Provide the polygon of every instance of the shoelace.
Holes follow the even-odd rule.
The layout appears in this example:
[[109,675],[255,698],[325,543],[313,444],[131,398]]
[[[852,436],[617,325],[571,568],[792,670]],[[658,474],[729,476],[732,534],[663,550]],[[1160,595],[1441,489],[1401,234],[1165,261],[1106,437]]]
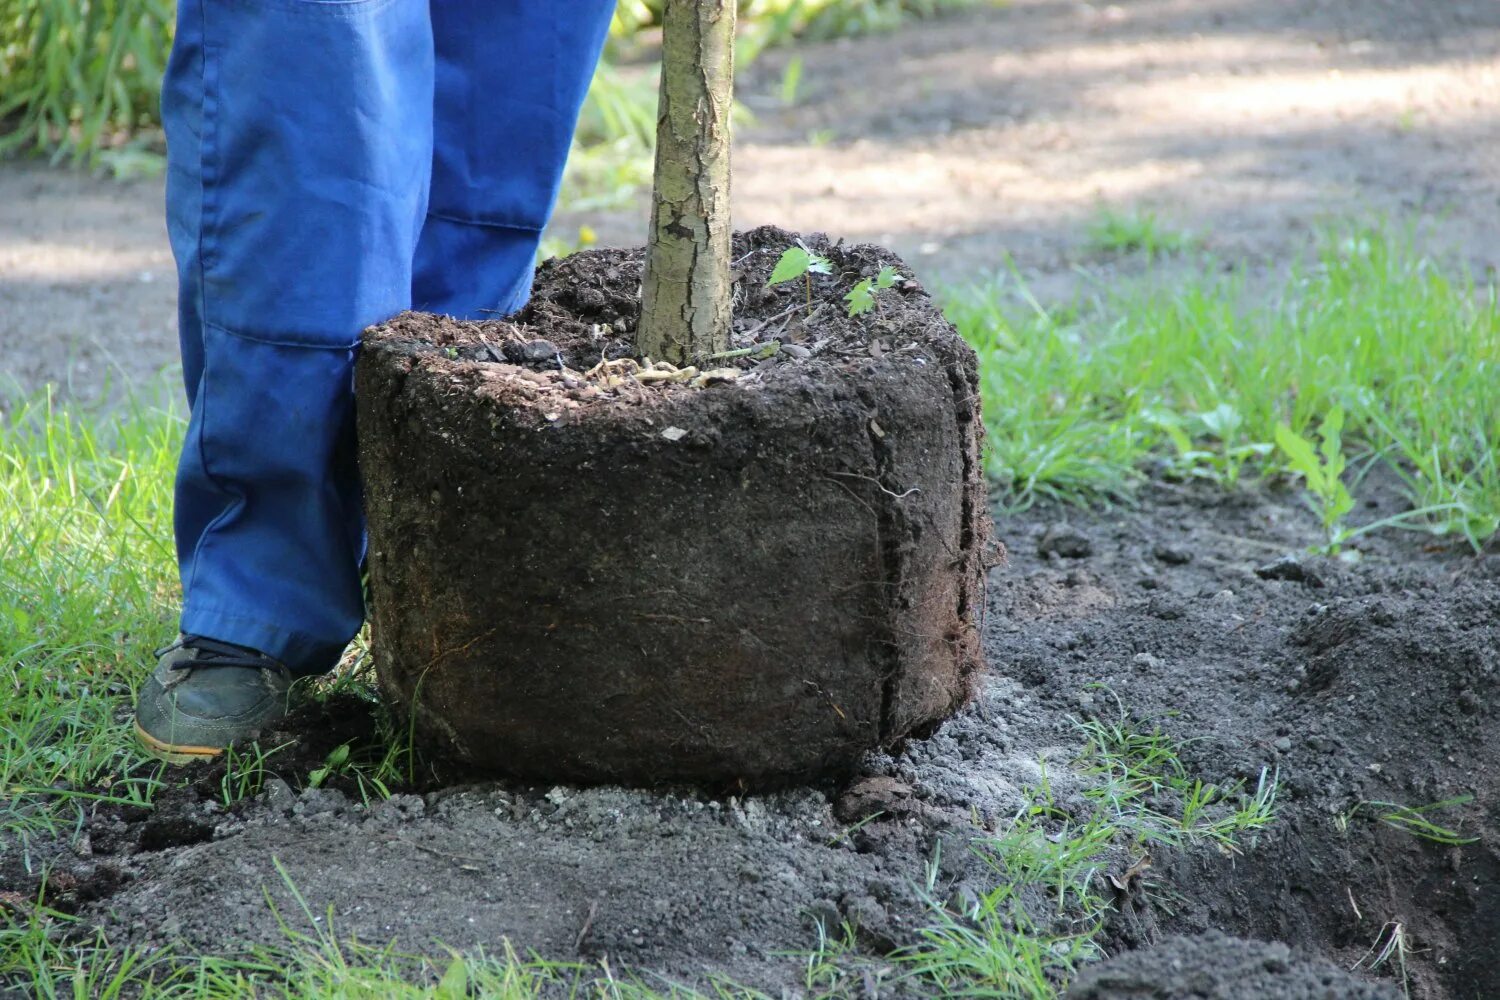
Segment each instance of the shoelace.
[[200,667],[236,666],[245,667],[263,667],[276,665],[276,660],[250,649],[196,635],[187,634],[168,646],[156,651],[154,655],[159,658],[178,649],[184,648],[196,651],[197,655],[190,659],[173,664],[173,669],[188,669]]

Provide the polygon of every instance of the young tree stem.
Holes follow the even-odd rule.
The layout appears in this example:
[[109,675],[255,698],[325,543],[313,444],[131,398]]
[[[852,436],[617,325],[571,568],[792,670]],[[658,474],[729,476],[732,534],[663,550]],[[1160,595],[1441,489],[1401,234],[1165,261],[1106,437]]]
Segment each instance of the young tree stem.
[[648,240],[637,348],[642,356],[677,364],[728,350],[731,317],[730,268],[730,154],[735,0],[667,0],[663,12],[663,49],[651,231]]

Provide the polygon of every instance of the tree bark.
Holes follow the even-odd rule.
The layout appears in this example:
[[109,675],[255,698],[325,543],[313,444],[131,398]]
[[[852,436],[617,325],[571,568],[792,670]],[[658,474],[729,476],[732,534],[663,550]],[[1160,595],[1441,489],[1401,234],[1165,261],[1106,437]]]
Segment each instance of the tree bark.
[[651,231],[648,240],[637,348],[643,357],[680,364],[728,349],[731,315],[730,272],[730,166],[733,51],[736,6],[734,0],[666,0],[663,13],[663,49]]

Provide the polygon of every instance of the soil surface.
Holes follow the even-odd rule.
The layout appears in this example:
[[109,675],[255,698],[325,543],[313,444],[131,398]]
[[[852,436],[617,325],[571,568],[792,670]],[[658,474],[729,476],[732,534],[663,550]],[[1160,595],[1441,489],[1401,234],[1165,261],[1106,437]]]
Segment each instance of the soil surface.
[[[699,980],[713,970],[774,991],[798,985],[801,964],[784,953],[812,947],[814,921],[859,923],[859,948],[873,957],[906,943],[930,917],[919,890],[934,863],[932,897],[958,904],[987,890],[996,876],[967,846],[1008,823],[1044,776],[1059,807],[1078,812],[1093,778],[1074,765],[1085,743],[1075,720],[1128,713],[1184,742],[1183,759],[1192,773],[1214,783],[1278,775],[1277,822],[1232,857],[1212,847],[1152,850],[1152,869],[1115,899],[1104,941],[1112,954],[1154,944],[1183,956],[1163,976],[1212,946],[1163,940],[1215,928],[1239,936],[1286,941],[1307,955],[1366,971],[1400,926],[1414,998],[1478,1000],[1500,994],[1492,957],[1500,911],[1496,766],[1500,764],[1500,555],[1411,544],[1405,536],[1365,538],[1357,565],[1300,556],[1318,527],[1287,495],[1264,491],[1223,495],[1161,483],[1134,509],[1094,515],[1043,508],[998,518],[1011,561],[991,575],[984,629],[988,667],[979,698],[953,721],[895,756],[872,755],[852,784],[746,797],[441,781],[431,790],[364,807],[350,788],[295,790],[324,747],[272,763],[284,775],[255,800],[224,809],[214,776],[171,796],[154,817],[102,813],[73,845],[31,845],[32,860],[54,855],[68,902],[124,939],[153,943],[179,937],[202,949],[276,940],[281,931],[262,894],[269,891],[284,916],[297,914],[277,863],[319,916],[331,905],[336,930],[372,941],[498,948],[502,937],[555,958],[598,957],[677,980]],[[1464,796],[1474,801],[1420,814],[1472,843],[1444,847],[1381,818]],[[1095,878],[1121,875],[1133,858],[1113,851]],[[8,851],[11,886],[27,892],[16,855]],[[1234,962],[1270,954],[1240,946]]]
[[[1090,245],[1086,228],[1100,208],[1155,210],[1163,227],[1185,229],[1225,260],[1273,269],[1306,247],[1308,229],[1332,217],[1421,216],[1430,244],[1483,270],[1500,263],[1493,234],[1500,229],[1500,68],[1500,7],[1485,0],[1258,2],[1251,0],[1127,0],[1110,4],[1057,0],[1013,0],[1006,5],[906,27],[891,35],[769,52],[741,76],[738,93],[756,116],[737,136],[734,194],[737,227],[771,224],[891,246],[933,284],[1004,272],[1007,254],[1043,299],[1068,299],[1145,268],[1140,256],[1119,256]],[[161,181],[116,182],[15,162],[0,164],[0,370],[32,389],[50,380],[87,399],[105,393],[106,375],[135,384],[175,361],[174,277],[163,224]],[[563,214],[554,229],[565,240],[586,222],[607,245],[638,245],[646,228],[644,206],[614,212]],[[803,78],[790,107],[781,100],[784,69],[800,58]]]
[[1393,985],[1363,981],[1326,960],[1296,954],[1284,944],[1249,941],[1214,932],[1195,938],[1171,937],[1157,945],[1092,966],[1079,976],[1065,995],[1065,1000],[1290,1000],[1396,1000],[1401,994]]
[[[977,359],[900,260],[876,246],[843,246],[767,227],[734,237],[734,321],[728,350],[683,369],[643,368],[632,345],[643,272],[642,251],[586,250],[540,269],[531,305],[509,321],[469,322],[409,312],[366,332],[357,374],[360,460],[369,525],[372,646],[384,691],[413,713],[422,742],[511,777],[648,785],[682,780],[743,790],[850,773],[864,752],[931,729],[966,701],[981,660],[977,624],[991,535],[982,470]],[[826,260],[828,273],[770,286],[773,268],[799,242]],[[884,272],[890,280],[861,315],[849,315],[843,296]]]

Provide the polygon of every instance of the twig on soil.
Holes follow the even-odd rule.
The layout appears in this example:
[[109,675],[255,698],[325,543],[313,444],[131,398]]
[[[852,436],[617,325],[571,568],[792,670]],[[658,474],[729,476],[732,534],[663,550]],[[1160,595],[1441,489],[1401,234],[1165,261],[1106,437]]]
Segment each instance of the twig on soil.
[[805,302],[796,302],[791,306],[779,313],[762,321],[754,327],[741,334],[742,338],[753,336],[772,323],[794,314],[798,310],[805,308]]
[[[803,328],[807,329],[820,314],[824,309],[827,303],[820,303],[803,319]],[[792,318],[788,317],[778,329],[776,333],[778,339],[790,324]]]
[[804,683],[812,688],[827,699],[831,707],[840,719],[847,719],[846,714],[838,704],[834,700],[831,694],[815,682],[809,679],[805,679]]
[[713,625],[713,620],[705,618],[687,617],[669,614],[657,613],[636,613],[635,617],[649,621],[662,621],[680,624],[692,624]]
[[583,944],[591,929],[598,912],[599,904],[598,900],[590,900],[586,915],[575,940],[575,951],[581,951]]
[[701,362],[717,361],[754,356],[763,359],[773,357],[782,349],[779,341],[770,341],[753,343],[746,347],[712,354],[702,355],[697,359]]
[[453,862],[462,870],[478,872],[484,870],[483,862],[479,859],[453,854],[413,841],[397,837],[396,842]]

